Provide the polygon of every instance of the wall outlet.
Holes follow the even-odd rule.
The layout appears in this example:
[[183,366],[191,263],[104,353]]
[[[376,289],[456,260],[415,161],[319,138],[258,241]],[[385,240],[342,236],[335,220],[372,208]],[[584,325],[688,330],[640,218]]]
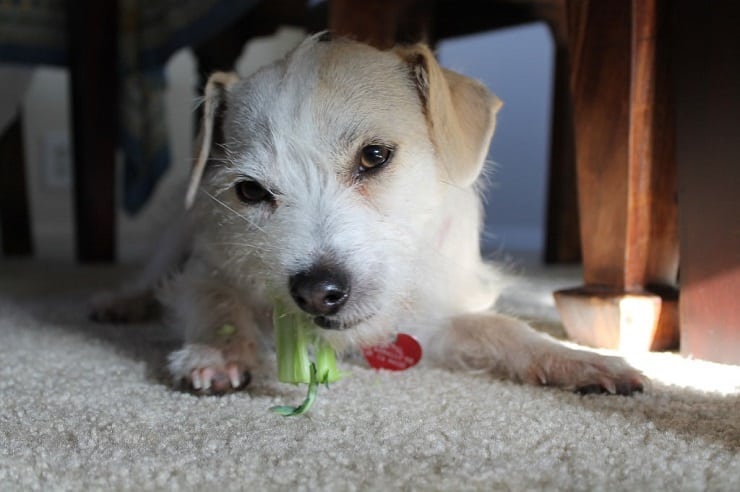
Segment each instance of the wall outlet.
[[52,189],[69,189],[71,186],[72,177],[71,162],[71,146],[69,132],[61,131],[50,131],[45,133],[42,138],[41,173],[44,185]]

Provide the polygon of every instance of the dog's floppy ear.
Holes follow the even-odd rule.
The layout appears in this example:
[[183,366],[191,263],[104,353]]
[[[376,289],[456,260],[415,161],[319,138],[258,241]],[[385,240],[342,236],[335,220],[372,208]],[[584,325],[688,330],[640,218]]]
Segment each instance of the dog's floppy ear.
[[209,78],[204,91],[204,105],[201,128],[196,145],[198,152],[197,159],[191,171],[186,197],[186,208],[191,208],[210,154],[212,145],[217,142],[218,138],[214,139],[214,134],[220,134],[226,95],[227,91],[238,81],[238,77],[235,73],[215,72]]
[[441,67],[430,49],[424,43],[410,46],[397,48],[396,52],[409,64],[423,104],[428,127],[438,156],[446,170],[451,181],[457,186],[467,186],[473,183],[481,172],[495,126],[496,114],[502,105],[501,101],[485,87],[482,83]]

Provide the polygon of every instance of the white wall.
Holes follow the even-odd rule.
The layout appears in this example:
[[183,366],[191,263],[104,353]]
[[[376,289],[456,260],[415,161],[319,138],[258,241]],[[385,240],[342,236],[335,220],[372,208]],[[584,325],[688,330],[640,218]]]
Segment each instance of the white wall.
[[[442,63],[451,68],[482,80],[504,101],[489,158],[497,163],[488,196],[487,232],[484,236],[484,250],[507,249],[539,254],[542,247],[552,65],[552,42],[544,25],[522,27],[447,41],[441,44],[439,51]],[[74,259],[71,201],[70,187],[48,182],[43,171],[45,142],[55,142],[67,136],[69,131],[68,78],[65,69],[45,68],[36,69],[23,102],[25,139],[32,214],[37,257],[70,260]],[[167,203],[182,198],[173,195],[176,183],[183,181],[189,170],[196,77],[194,60],[190,50],[180,50],[169,62],[166,68],[168,87],[166,98],[167,116],[173,160],[169,171],[143,212],[133,218],[121,212],[118,225],[119,255],[123,261],[137,261],[145,255],[166,216]],[[249,45],[237,66],[240,73],[247,74],[285,53],[303,38],[303,32],[296,29],[282,29],[275,38],[258,39]],[[11,103],[4,97],[0,102],[5,109]]]

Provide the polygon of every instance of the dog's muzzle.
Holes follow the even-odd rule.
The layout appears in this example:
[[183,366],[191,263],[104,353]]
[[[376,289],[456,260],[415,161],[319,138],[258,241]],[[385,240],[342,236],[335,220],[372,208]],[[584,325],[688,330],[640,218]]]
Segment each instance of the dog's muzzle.
[[337,329],[333,322],[327,318],[339,312],[349,299],[351,288],[350,276],[340,267],[320,263],[307,270],[291,276],[289,280],[290,293],[297,306],[306,313],[316,316],[315,321],[322,328]]

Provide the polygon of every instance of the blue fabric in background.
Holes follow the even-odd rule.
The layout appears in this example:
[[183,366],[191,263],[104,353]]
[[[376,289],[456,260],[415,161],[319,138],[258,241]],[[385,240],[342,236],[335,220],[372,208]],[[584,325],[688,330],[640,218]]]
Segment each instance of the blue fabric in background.
[[[256,5],[261,0],[119,0],[119,74],[121,78],[120,91],[120,142],[124,155],[123,207],[129,214],[135,214],[145,205],[170,163],[164,102],[165,89],[164,66],[171,55],[182,47],[199,43],[233,23]],[[40,64],[62,66],[68,63],[66,0],[0,0],[0,61],[29,65]]]

